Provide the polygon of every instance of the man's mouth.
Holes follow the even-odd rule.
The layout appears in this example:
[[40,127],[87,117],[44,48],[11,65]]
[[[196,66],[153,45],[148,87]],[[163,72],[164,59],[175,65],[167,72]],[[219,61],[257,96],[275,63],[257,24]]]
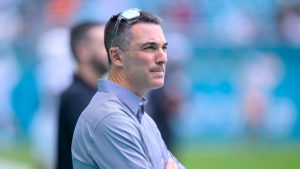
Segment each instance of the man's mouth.
[[165,72],[165,71],[164,67],[154,67],[150,69],[150,72]]

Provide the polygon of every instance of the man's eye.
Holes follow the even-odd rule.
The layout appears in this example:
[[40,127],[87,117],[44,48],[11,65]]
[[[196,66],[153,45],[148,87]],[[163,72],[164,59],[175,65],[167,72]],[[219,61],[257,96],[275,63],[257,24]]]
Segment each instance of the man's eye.
[[143,49],[156,49],[156,47],[154,46],[148,46]]

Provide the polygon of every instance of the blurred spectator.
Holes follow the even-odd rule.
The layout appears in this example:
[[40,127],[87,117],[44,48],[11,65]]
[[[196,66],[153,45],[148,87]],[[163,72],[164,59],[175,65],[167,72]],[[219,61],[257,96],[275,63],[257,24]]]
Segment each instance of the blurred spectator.
[[[242,106],[245,113],[245,120],[246,128],[248,136],[252,139],[256,139],[262,136],[263,131],[268,130],[268,119],[273,119],[273,125],[276,118],[273,117],[278,117],[279,108],[277,104],[277,110],[272,109],[274,101],[274,97],[272,94],[280,82],[282,78],[284,69],[283,64],[279,58],[279,57],[274,54],[266,53],[256,53],[252,55],[251,59],[246,59],[243,69],[243,73],[241,76],[242,83],[240,84],[243,89],[243,101]],[[289,118],[289,112],[283,112],[286,120],[290,119]],[[281,102],[277,102],[278,105]],[[280,117],[284,117],[282,116],[279,114]]]
[[73,169],[72,165],[71,146],[73,133],[77,120],[81,113],[88,104],[97,90],[97,79],[102,77],[108,71],[108,62],[104,45],[104,25],[92,22],[87,22],[74,26],[71,30],[71,48],[74,56],[78,63],[78,66],[74,75],[72,84],[62,94],[60,104],[58,122],[58,148],[57,169]]
[[281,7],[281,8],[278,13],[277,20],[277,27],[279,36],[281,40],[290,45],[299,47],[300,45],[300,6],[295,4],[291,4],[284,7]]

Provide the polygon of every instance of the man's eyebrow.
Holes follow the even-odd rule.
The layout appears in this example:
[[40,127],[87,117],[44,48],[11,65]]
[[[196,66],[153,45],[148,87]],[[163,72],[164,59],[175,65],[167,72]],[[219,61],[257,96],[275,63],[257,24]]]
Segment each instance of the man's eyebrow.
[[[159,46],[159,44],[155,42],[147,42],[142,44],[141,43],[141,47],[144,47],[149,45],[158,46]],[[165,44],[164,42],[162,46],[167,46],[168,45],[167,41]]]
[[159,45],[157,43],[153,42],[148,42],[141,44],[141,47],[144,47],[150,45]]

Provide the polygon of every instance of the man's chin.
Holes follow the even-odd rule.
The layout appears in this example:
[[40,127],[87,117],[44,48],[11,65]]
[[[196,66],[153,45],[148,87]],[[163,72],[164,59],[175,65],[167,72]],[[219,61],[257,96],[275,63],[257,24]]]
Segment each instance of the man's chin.
[[160,82],[162,81],[156,81],[158,82],[154,82],[152,86],[154,86],[151,88],[156,89],[160,88],[164,86],[164,81]]

